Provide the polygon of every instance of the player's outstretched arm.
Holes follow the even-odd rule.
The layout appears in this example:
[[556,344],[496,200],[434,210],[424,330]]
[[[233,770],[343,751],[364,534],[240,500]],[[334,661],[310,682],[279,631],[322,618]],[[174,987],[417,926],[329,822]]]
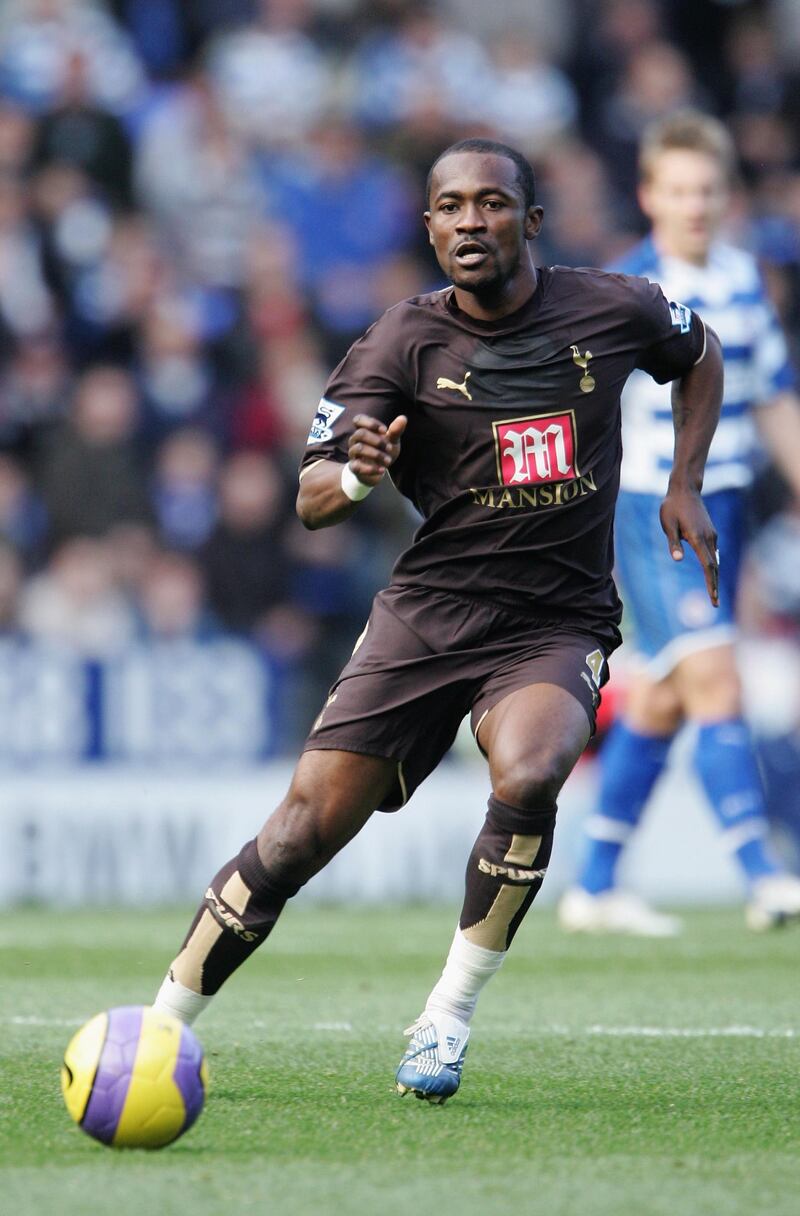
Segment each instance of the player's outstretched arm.
[[402,414],[387,425],[367,415],[357,415],[354,420],[355,427],[348,444],[348,461],[347,465],[324,459],[312,467],[302,476],[296,506],[298,515],[305,527],[312,530],[333,525],[347,519],[354,511],[357,505],[384,476],[387,470],[399,457],[401,437],[407,425],[407,418]]
[[720,343],[715,332],[706,326],[706,348],[702,359],[681,378],[673,383],[672,400],[675,440],[673,465],[667,494],[661,506],[660,517],[673,560],[683,560],[682,540],[688,542],[703,567],[709,596],[713,605],[718,606],[718,566],[717,535],[700,495],[708,451],[719,419],[723,387],[723,364]]

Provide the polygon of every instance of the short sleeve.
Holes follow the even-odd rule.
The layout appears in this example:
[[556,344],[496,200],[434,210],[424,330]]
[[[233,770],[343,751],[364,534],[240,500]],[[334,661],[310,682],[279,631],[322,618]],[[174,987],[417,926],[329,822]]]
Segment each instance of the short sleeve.
[[368,414],[388,425],[399,413],[408,413],[411,396],[407,356],[404,351],[396,309],[392,309],[381,317],[351,348],[330,376],[313,420],[300,466],[302,471],[321,460],[331,460],[346,463],[348,440],[354,428],[353,419],[357,414]]
[[637,320],[641,335],[641,347],[636,366],[649,374],[660,385],[681,377],[702,358],[705,350],[705,327],[700,317],[684,304],[667,300],[659,286],[646,280],[636,280],[643,285],[638,289],[639,307]]

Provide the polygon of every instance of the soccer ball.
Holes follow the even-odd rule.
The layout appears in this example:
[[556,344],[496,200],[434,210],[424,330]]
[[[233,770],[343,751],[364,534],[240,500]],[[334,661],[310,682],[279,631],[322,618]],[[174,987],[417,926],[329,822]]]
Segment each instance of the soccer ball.
[[172,1016],[146,1006],[122,1006],[97,1014],[76,1033],[66,1050],[61,1071],[62,1091],[69,1115],[88,1135],[112,1147],[158,1148],[172,1142],[192,1126],[203,1107],[209,1077],[201,1045],[189,1027]]

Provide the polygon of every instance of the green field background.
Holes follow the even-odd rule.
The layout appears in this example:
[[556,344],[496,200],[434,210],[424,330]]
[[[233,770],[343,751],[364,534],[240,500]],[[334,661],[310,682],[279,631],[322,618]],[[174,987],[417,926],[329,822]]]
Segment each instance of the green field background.
[[196,1028],[206,1048],[213,1083],[205,1112],[184,1139],[157,1153],[112,1151],[96,1144],[70,1123],[59,1093],[59,1063],[65,1044],[82,1021],[104,1007],[149,1001],[185,928],[188,913],[22,910],[5,914],[0,932],[0,1208],[4,1216],[150,1216],[262,1213],[266,1216],[533,1213],[564,1216],[796,1216],[800,1209],[800,933],[748,934],[738,910],[691,914],[683,937],[673,941],[566,937],[548,913],[531,913],[502,972],[482,997],[459,1095],[441,1109],[393,1093],[393,1071],[403,1047],[402,1028],[416,1016],[440,968],[456,918],[454,909],[302,909],[288,911],[268,945],[228,985]]

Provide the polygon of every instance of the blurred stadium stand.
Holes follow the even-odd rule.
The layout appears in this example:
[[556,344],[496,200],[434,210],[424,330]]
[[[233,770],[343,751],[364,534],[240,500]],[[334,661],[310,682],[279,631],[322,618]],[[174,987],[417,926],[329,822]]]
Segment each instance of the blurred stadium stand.
[[[637,139],[646,122],[690,101],[725,119],[736,139],[743,167],[729,234],[761,257],[796,356],[800,353],[800,23],[794,0],[509,0],[496,6],[450,0],[7,0],[0,6],[0,778],[8,796],[55,769],[82,779],[94,765],[132,766],[215,771],[289,756],[296,749],[365,619],[371,596],[414,529],[410,514],[387,488],[372,497],[350,524],[307,535],[293,518],[295,469],[326,373],[369,322],[399,298],[442,285],[419,219],[429,160],[450,141],[476,132],[509,140],[531,155],[548,219],[535,255],[544,263],[604,265],[643,232],[633,190]],[[765,543],[754,555],[745,597],[745,625],[753,636],[798,648],[797,523],[772,472],[765,469],[755,515]],[[776,695],[769,738],[783,740],[790,765],[800,707]],[[269,804],[265,786],[252,828]]]

